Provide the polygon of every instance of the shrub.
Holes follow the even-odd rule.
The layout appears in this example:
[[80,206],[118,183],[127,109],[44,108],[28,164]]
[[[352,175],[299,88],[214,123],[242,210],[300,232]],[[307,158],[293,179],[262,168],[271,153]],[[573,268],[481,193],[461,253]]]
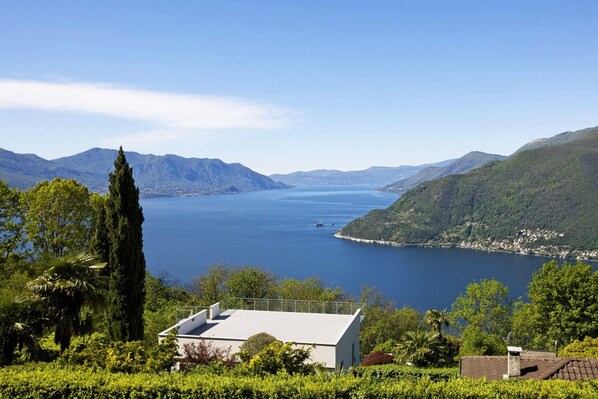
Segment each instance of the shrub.
[[70,347],[59,358],[59,362],[63,364],[82,366],[95,369],[104,369],[111,372],[134,373],[147,371],[152,372],[169,371],[174,364],[177,353],[177,348],[176,336],[174,332],[166,337],[160,344],[148,350],[141,341],[121,342],[123,341],[110,342],[104,334],[95,333],[90,336],[75,338]]
[[390,364],[394,362],[393,356],[387,353],[380,352],[376,351],[371,353],[361,361],[361,366],[368,366],[379,365]]
[[459,377],[459,371],[457,367],[445,368],[434,368],[428,367],[424,368],[404,365],[389,364],[387,365],[380,365],[365,367],[357,367],[351,370],[352,374],[359,377],[377,380],[420,380],[424,379],[435,382],[442,381],[447,381],[455,379]]
[[91,334],[93,335],[76,337],[72,340],[69,348],[60,355],[59,360],[61,363],[73,365],[78,365],[93,368],[100,368],[102,369],[106,367],[106,361],[105,350],[109,347],[110,342],[105,334],[97,333]]
[[593,338],[586,336],[583,341],[576,340],[572,342],[559,351],[559,356],[577,357],[581,357],[598,358],[598,338]]
[[184,345],[184,354],[180,364],[184,369],[189,370],[201,365],[205,365],[217,363],[229,368],[236,364],[236,355],[231,355],[231,351],[230,347],[227,349],[216,347],[209,341],[201,340],[197,343],[187,344]]
[[271,344],[276,341],[276,338],[269,334],[264,332],[253,335],[250,337],[241,345],[239,355],[242,360],[247,362],[253,357]]
[[151,347],[148,351],[149,352],[147,357],[146,370],[158,372],[165,371],[170,371],[176,363],[176,358],[178,355],[178,345],[176,335],[176,329],[171,329],[170,333],[156,346]]
[[313,372],[313,366],[305,364],[305,361],[309,359],[310,353],[310,349],[301,347],[293,348],[294,343],[283,343],[280,341],[274,341],[268,347],[264,349],[252,358],[249,363],[249,368],[253,373],[257,375],[276,374],[283,371],[289,374],[299,374],[304,375]]

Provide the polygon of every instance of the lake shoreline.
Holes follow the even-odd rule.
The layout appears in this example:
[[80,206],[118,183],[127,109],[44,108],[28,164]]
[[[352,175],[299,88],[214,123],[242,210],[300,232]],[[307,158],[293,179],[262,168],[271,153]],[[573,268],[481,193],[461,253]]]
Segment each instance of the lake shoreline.
[[338,232],[333,237],[364,244],[388,246],[400,248],[451,248],[464,249],[492,253],[502,253],[526,256],[530,256],[571,260],[590,261],[594,262],[598,260],[598,251],[587,251],[580,255],[575,255],[575,251],[566,253],[562,252],[553,253],[549,252],[540,253],[531,248],[526,250],[525,252],[485,246],[478,243],[439,244],[403,243],[382,240],[362,239],[343,235]]

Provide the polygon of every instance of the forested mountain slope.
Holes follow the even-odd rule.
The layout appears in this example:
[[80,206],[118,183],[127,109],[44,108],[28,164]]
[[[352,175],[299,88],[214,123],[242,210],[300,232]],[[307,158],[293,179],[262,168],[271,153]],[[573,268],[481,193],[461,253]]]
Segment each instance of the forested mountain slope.
[[478,168],[490,162],[502,160],[507,158],[501,155],[491,154],[475,151],[473,151],[451,162],[445,166],[431,166],[424,169],[415,175],[395,182],[382,188],[381,190],[401,194],[426,181],[437,179],[448,175],[465,173]]
[[516,153],[504,161],[489,164],[466,174],[449,176],[422,184],[408,192],[387,209],[373,211],[349,224],[340,231],[339,235],[362,239],[383,241],[403,245],[461,246],[471,248],[587,258],[598,256],[598,174],[598,131],[572,141],[564,140],[564,144],[554,144]]

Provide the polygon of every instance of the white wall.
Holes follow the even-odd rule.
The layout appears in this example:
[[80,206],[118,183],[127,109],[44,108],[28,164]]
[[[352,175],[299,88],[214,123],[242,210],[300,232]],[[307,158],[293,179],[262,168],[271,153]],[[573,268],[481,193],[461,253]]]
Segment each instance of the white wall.
[[182,320],[178,323],[164,331],[159,334],[159,343],[172,329],[176,328],[178,332],[177,335],[184,335],[207,322],[207,310],[203,310],[198,313],[189,317],[189,318]]
[[[303,345],[299,344],[296,346],[307,348],[311,350],[309,362],[318,363],[324,363],[325,367],[334,369],[336,365],[336,347],[331,345],[316,345],[315,347],[311,345]],[[227,350],[230,349],[230,354],[238,353],[242,344],[246,341],[242,340],[230,340],[222,339],[204,338],[203,340],[210,343],[215,347],[222,348]],[[197,343],[202,339],[196,336],[192,336],[178,335],[177,337],[179,348],[179,353],[182,357],[184,353],[184,344],[190,344]]]
[[331,345],[316,345],[315,347],[305,346],[311,348],[311,357],[310,362],[317,363],[323,363],[326,368],[334,369],[336,364],[336,347]]
[[359,310],[355,312],[355,313],[353,318],[341,336],[337,341],[336,352],[336,359],[333,368],[342,363],[344,369],[347,369],[353,365],[359,365],[361,360],[360,355],[359,335],[361,320],[361,311]]

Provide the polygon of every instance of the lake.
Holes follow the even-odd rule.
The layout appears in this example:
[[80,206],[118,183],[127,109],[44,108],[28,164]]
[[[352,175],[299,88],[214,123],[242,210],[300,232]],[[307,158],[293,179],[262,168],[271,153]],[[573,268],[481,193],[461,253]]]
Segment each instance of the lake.
[[[508,286],[513,298],[524,295],[533,272],[549,259],[545,258],[497,253],[488,253],[462,249],[410,248],[398,248],[357,243],[335,238],[334,234],[347,223],[373,209],[387,207],[397,199],[396,195],[372,191],[371,188],[338,186],[330,187],[317,186],[216,196],[145,199],[141,201],[145,218],[143,227],[145,255],[148,269],[153,273],[165,271],[186,285],[193,276],[201,275],[210,266],[218,263],[233,266],[249,265],[258,266],[281,277],[304,278],[317,275],[327,286],[340,287],[357,297],[363,285],[375,286],[399,306],[408,305],[420,310],[449,308],[456,297],[474,280],[495,278]],[[323,227],[314,226],[321,220]]]

